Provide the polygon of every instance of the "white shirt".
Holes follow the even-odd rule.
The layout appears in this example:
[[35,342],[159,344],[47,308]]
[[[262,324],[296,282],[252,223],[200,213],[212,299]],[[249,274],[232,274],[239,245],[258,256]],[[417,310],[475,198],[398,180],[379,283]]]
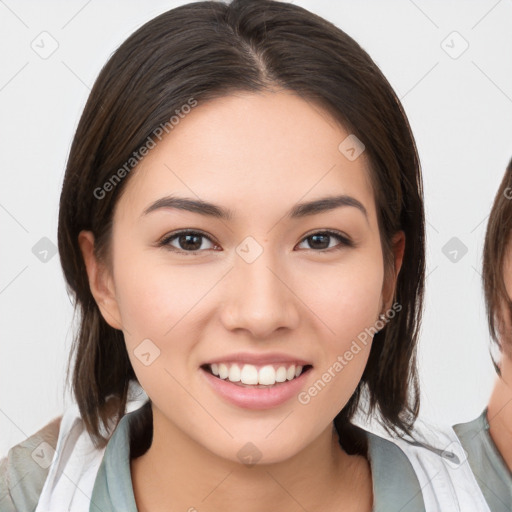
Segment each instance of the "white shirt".
[[[387,439],[395,444],[405,453],[415,472],[421,487],[426,512],[491,512],[470,468],[460,442],[453,429],[449,428],[432,430],[429,426],[418,420],[414,430],[415,443],[387,436]],[[96,477],[106,449],[95,448],[83,425],[77,405],[75,404],[64,413],[61,423],[55,454],[35,512],[89,512],[90,502]],[[138,410],[149,398],[137,382],[131,380],[129,388],[126,413]]]

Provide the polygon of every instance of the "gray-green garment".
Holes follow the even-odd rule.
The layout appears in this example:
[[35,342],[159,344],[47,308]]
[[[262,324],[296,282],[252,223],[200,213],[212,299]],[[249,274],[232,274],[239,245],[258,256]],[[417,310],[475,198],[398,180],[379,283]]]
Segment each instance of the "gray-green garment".
[[455,425],[453,427],[464,449],[467,453],[468,461],[483,494],[487,502],[491,512],[510,512],[512,508],[512,475],[499,452],[490,435],[487,417],[487,408],[485,408],[481,415],[472,421]]
[[[403,452],[395,444],[376,435],[368,432],[369,452],[373,482],[374,502],[374,512],[424,512],[425,508],[419,483],[412,466]],[[131,417],[138,411],[134,411],[123,417],[107,446],[103,460],[99,468],[93,491],[90,512],[112,512],[120,510],[127,512],[137,512],[131,478],[129,458],[129,434],[128,423]]]
[[[369,452],[373,483],[374,503],[373,512],[424,512],[425,508],[419,483],[412,466],[405,455],[397,445],[374,434],[368,432]],[[133,491],[130,468],[130,429],[130,422],[141,408],[124,415],[108,443],[96,477],[91,500],[90,512],[137,512]],[[44,483],[48,470],[35,470],[29,460],[25,461],[33,470],[23,475],[17,469],[23,465],[19,457],[13,458],[13,453],[23,453],[25,458],[31,458],[30,449],[41,441],[36,437],[43,431],[39,431],[22,443],[10,449],[8,457],[0,461],[0,512],[32,512],[36,509],[37,499]],[[18,488],[18,492],[10,486],[15,484]],[[5,477],[9,477],[9,482],[4,483]],[[22,477],[21,483],[16,483]]]

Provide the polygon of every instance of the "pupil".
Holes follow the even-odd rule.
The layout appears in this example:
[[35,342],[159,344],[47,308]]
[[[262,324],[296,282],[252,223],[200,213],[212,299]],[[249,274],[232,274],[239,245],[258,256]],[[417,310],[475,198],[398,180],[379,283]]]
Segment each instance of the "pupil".
[[320,247],[314,242],[313,242],[312,246],[317,248],[327,248],[329,244],[328,243],[325,243],[327,241],[328,237],[328,235],[316,234],[317,235],[313,235],[310,237],[313,241],[318,239],[319,238],[323,238],[324,240],[324,243],[319,243]]
[[[199,249],[201,245],[200,236],[198,235],[192,235],[188,234],[190,235],[182,235],[180,238],[180,244],[182,248],[191,250],[195,249]],[[190,242],[190,239],[196,239],[195,245],[194,242]],[[198,243],[197,241],[198,239],[199,241]]]

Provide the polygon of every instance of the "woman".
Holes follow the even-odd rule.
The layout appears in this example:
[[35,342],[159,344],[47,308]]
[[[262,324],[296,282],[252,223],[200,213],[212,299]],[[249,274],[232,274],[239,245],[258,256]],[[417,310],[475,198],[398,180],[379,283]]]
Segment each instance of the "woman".
[[512,249],[511,245],[512,213],[512,159],[509,163],[495,198],[487,226],[483,257],[483,281],[488,321],[492,340],[500,350],[501,359],[495,366],[499,377],[492,392],[488,405],[479,417],[467,423],[455,425],[454,429],[467,453],[467,458],[491,511],[495,512],[510,511],[512,506],[512,336]]
[[[36,510],[220,510],[242,503],[244,510],[312,510],[381,511],[456,510],[468,503],[480,510],[487,510],[472,476],[445,463],[461,454],[455,437],[442,433],[423,439],[413,427],[419,408],[416,351],[424,284],[424,218],[420,167],[414,139],[400,102],[382,73],[357,43],[332,24],[299,7],[284,2],[236,0],[231,3],[201,2],[180,6],[150,21],[123,43],[99,74],[84,111],[72,145],[61,196],[58,238],[62,267],[82,318],[74,351],[73,390],[78,405],[64,414],[50,467]],[[361,405],[397,438],[391,441],[357,427],[351,421]]]

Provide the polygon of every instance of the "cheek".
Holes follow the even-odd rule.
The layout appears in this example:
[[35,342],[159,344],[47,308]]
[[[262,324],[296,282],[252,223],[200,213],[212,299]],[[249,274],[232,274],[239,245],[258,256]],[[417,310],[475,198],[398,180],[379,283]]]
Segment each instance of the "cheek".
[[355,390],[360,380],[368,359],[374,334],[383,326],[378,322],[381,305],[381,296],[383,280],[383,267],[375,263],[380,258],[380,253],[373,257],[360,257],[348,268],[324,274],[315,273],[315,285],[311,297],[311,309],[319,312],[318,331],[324,333],[323,354],[322,360],[316,372],[316,379],[299,398],[299,403],[308,408],[312,415],[333,417],[345,406]]
[[[184,372],[187,353],[191,348],[195,335],[190,320],[193,316],[194,308],[206,292],[211,279],[196,273],[184,271],[183,267],[169,265],[155,259],[149,252],[132,250],[126,257],[120,258],[114,262],[116,290],[116,298],[120,312],[126,346],[133,367],[141,384],[146,383],[165,368],[174,373]],[[177,342],[168,343],[169,339]]]
[[114,264],[116,288],[116,297],[125,330],[134,335],[160,339],[171,334],[172,330],[185,318],[187,314],[206,292],[210,284],[211,278],[206,270],[199,270],[201,266],[196,266],[193,271],[187,269],[183,266],[169,264],[162,255],[139,250],[138,255],[134,250],[132,255],[118,259]]
[[197,336],[190,321],[194,312],[194,307],[205,293],[205,284],[195,283],[190,274],[168,265],[156,265],[134,258],[127,258],[117,266],[116,285],[117,299],[121,316],[126,347],[130,361],[139,382],[149,395],[156,400],[166,394],[179,397],[187,403],[187,396],[183,395],[178,382],[184,382],[189,371],[190,354]]
[[342,264],[335,266],[318,266],[314,272],[309,273],[315,277],[309,279],[307,286],[302,292],[308,296],[306,302],[312,311],[316,312],[325,325],[331,333],[331,338],[335,346],[340,349],[353,337],[366,328],[375,323],[380,312],[383,281],[384,277],[381,253],[376,250],[365,254],[355,254]]

